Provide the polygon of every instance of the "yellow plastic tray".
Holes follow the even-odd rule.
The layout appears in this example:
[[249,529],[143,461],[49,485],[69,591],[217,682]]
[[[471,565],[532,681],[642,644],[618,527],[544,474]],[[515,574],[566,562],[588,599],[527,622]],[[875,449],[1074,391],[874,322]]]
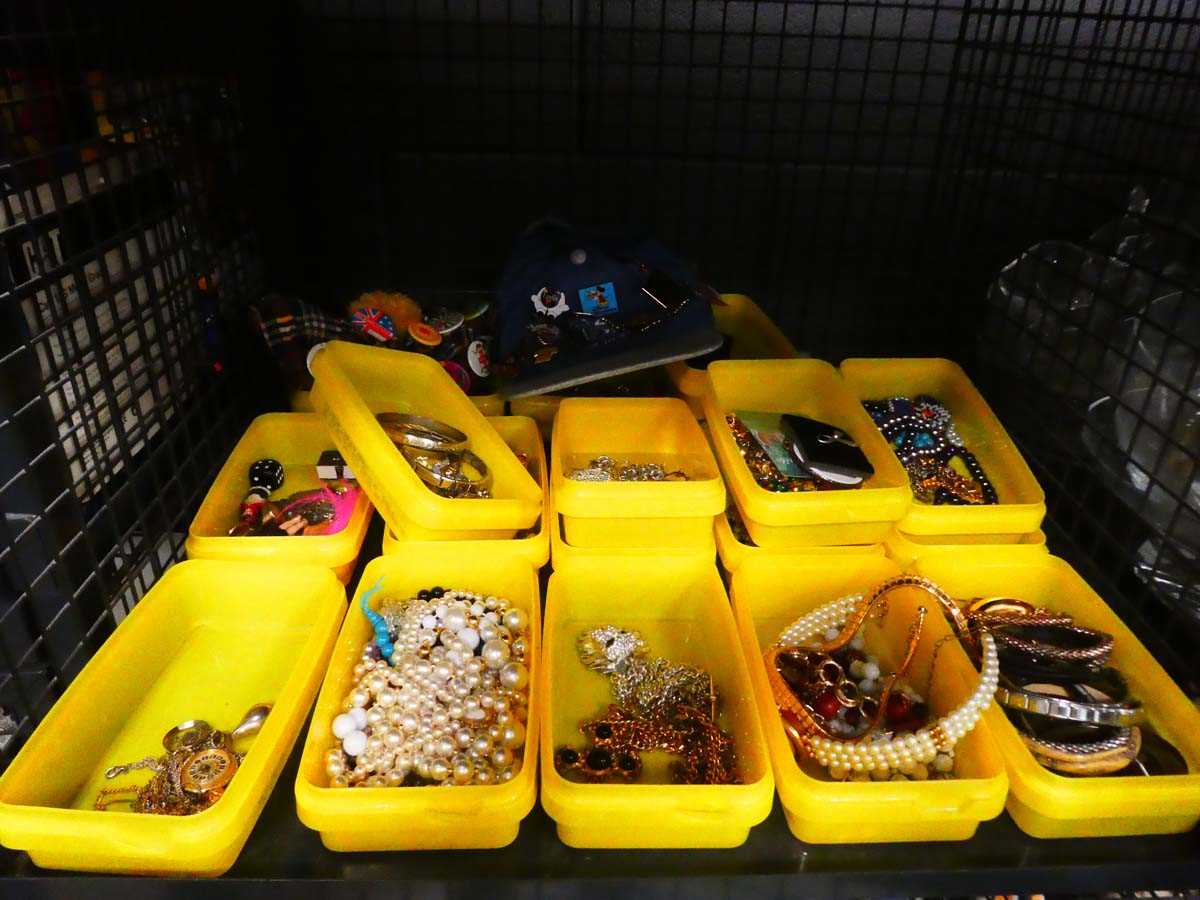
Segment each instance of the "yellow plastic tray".
[[[542,491],[494,429],[437,362],[428,357],[334,341],[327,344],[312,356],[310,366],[315,378],[313,404],[325,418],[335,443],[389,526],[395,532],[426,540],[507,538],[536,522],[542,511]],[[375,419],[375,412],[408,412],[433,417],[467,433],[472,450],[481,457],[493,473],[492,500],[449,499],[437,495],[423,483]]]
[[[802,356],[777,326],[750,297],[742,294],[721,294],[723,305],[713,304],[713,310],[716,327],[723,334],[731,338],[730,357],[734,359],[776,359],[793,358]],[[698,419],[703,416],[702,397],[710,388],[706,370],[691,367],[685,360],[666,364],[665,369],[676,389]]]
[[908,534],[893,530],[884,541],[887,556],[903,567],[910,565],[914,560],[931,556],[953,556],[968,548],[976,554],[993,558],[1022,558],[1030,553],[1048,553],[1045,533],[1040,530],[1023,536],[1015,543],[1006,542],[996,543],[990,542],[987,535],[966,536],[968,540],[952,543],[936,537],[931,538]]
[[[1011,789],[1007,810],[1021,830],[1041,838],[1113,836],[1186,832],[1200,822],[1200,713],[1120,619],[1066,562],[1048,554],[1003,560],[966,548],[956,555],[921,558],[913,568],[918,573],[934,579],[955,598],[1000,595],[1019,598],[1048,609],[1068,613],[1081,625],[1113,634],[1115,642],[1110,661],[1126,678],[1132,695],[1142,701],[1150,726],[1184,755],[1190,772],[1185,775],[1144,777],[1070,777],[1054,774],[1037,763],[1001,709],[993,705],[984,716],[1007,765]],[[956,648],[955,655],[966,657]]]
[[996,490],[1000,501],[997,505],[965,506],[926,504],[914,501],[897,527],[903,533],[927,536],[948,536],[946,543],[961,543],[965,535],[984,534],[992,541],[1019,542],[1024,535],[1040,529],[1045,513],[1045,496],[1026,462],[981,394],[958,365],[946,359],[847,359],[839,367],[846,384],[860,401],[882,399],[897,395],[930,394],[949,409],[968,450],[974,453]]
[[[705,436],[684,402],[673,398],[570,398],[563,401],[555,422],[551,450],[551,474],[554,510],[562,515],[566,541],[572,545],[597,547],[713,545],[711,518],[725,508],[725,489]],[[669,469],[683,468],[690,480],[679,482],[583,482],[566,478],[567,471],[601,455],[641,462],[659,462]]]
[[509,400],[509,411],[512,415],[529,417],[536,421],[543,439],[547,442],[551,439],[554,421],[560,404],[564,398],[559,394],[546,394],[542,395],[532,395]]
[[[703,399],[710,437],[731,493],[753,540],[761,547],[865,544],[880,543],[912,503],[907,474],[869,417],[829,363],[810,359],[749,361],[717,361],[708,368],[712,389]],[[744,462],[724,416],[738,410],[794,413],[834,425],[846,431],[860,446],[875,469],[875,474],[859,489],[790,493],[771,492],[758,485]]]
[[[504,415],[505,403],[504,398],[497,394],[488,394],[486,395],[469,395],[469,398],[485,416],[492,417]],[[291,393],[290,400],[292,411],[297,412],[315,412],[310,391],[296,390]]]
[[[582,848],[663,848],[734,847],[746,842],[750,828],[767,817],[774,799],[770,766],[725,590],[712,561],[684,555],[636,557],[612,556],[574,562],[569,571],[555,571],[548,586],[542,686],[542,804],[565,844]],[[668,782],[665,754],[647,754],[641,784],[585,784],[568,781],[556,772],[552,756],[560,744],[581,745],[580,723],[603,713],[611,699],[608,679],[582,667],[574,646],[579,633],[606,623],[639,631],[648,642],[650,652],[678,662],[703,667],[711,674],[722,702],[721,724],[734,738],[742,785],[676,785]]]
[[[118,873],[217,876],[232,866],[271,791],[308,712],[345,608],[345,593],[329,570],[314,566],[272,566],[232,561],[196,560],[174,565],[120,624],[46,716],[0,780],[0,844],[29,853],[35,864],[47,868]],[[273,701],[274,707],[221,800],[200,814],[178,817],[92,809],[100,788],[148,780],[144,771],[107,783],[103,773],[107,767],[162,752],[162,734],[181,721],[201,717],[219,728],[232,728],[252,705]]]
[[[536,569],[544,565],[550,557],[549,535],[551,514],[548,493],[544,493],[543,511],[536,530],[524,537],[502,540],[458,541],[458,552],[466,554],[494,554],[503,557],[515,556],[526,560]],[[530,469],[535,475],[538,485],[544,489],[547,484],[547,468],[544,445],[536,422],[527,417],[511,416],[507,417],[489,417],[489,421],[498,433],[513,450],[525,453],[530,459]],[[422,546],[423,542],[402,539],[386,528],[382,539],[382,554],[387,555],[395,553],[406,547]]]
[[438,585],[506,597],[528,613],[530,620],[530,715],[521,771],[510,782],[501,785],[457,787],[329,788],[324,756],[335,743],[330,731],[332,719],[343,711],[343,703],[363,647],[372,634],[369,624],[359,609],[357,594],[337,640],[307,736],[295,786],[298,816],[305,825],[319,832],[324,846],[335,851],[370,851],[495,848],[506,846],[516,838],[521,820],[532,810],[536,797],[536,773],[540,703],[538,662],[541,632],[540,597],[537,573],[525,560],[463,553],[460,544],[411,547],[369,563],[360,579],[359,592],[371,588],[382,575],[385,583],[378,597],[393,595],[412,596],[420,589]]
[[[966,840],[974,834],[979,822],[996,817],[1003,809],[1007,788],[1004,764],[983,722],[955,746],[957,779],[919,782],[836,782],[818,775],[816,766],[798,764],[785,733],[768,684],[762,656],[781,631],[801,615],[833,599],[870,589],[901,571],[890,561],[879,557],[809,556],[748,561],[733,574],[731,593],[745,655],[751,662],[751,671],[779,793],[789,827],[796,837],[808,843],[847,843]],[[969,697],[979,678],[963,656],[939,652],[930,688],[930,664],[936,644],[950,632],[937,609],[929,609],[908,680],[941,716]],[[918,605],[928,605],[919,591],[893,592],[883,628],[866,626],[867,647],[893,665],[902,649]]]
[[732,573],[750,559],[767,559],[800,555],[865,556],[884,556],[884,544],[797,547],[789,548],[766,548],[740,541],[734,534],[726,514],[714,516],[714,530],[717,549],[723,570]]
[[303,412],[315,412],[311,398],[311,392],[307,390],[295,390],[291,392],[289,399],[291,410],[298,413]]
[[569,571],[574,564],[581,561],[587,563],[616,557],[646,561],[670,556],[692,558],[711,565],[716,558],[713,546],[648,547],[613,548],[605,547],[576,547],[566,543],[562,531],[561,516],[552,515],[550,532],[551,560],[554,571]]
[[280,564],[309,564],[330,567],[344,584],[351,578],[373,511],[366,490],[361,491],[350,521],[341,531],[330,535],[261,537],[252,536],[230,537],[226,532],[237,521],[241,503],[249,490],[248,470],[253,461],[271,456],[285,465],[285,483],[277,495],[283,496],[322,485],[314,470],[321,451],[335,448],[320,416],[310,413],[268,413],[253,420],[216,477],[189,528],[186,550],[189,558],[227,559]]

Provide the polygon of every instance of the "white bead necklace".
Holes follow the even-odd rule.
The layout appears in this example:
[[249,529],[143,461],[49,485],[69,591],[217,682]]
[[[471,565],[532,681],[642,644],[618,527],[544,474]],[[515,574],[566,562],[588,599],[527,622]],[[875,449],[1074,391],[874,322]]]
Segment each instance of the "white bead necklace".
[[379,635],[365,645],[344,703],[345,712],[333,719],[330,729],[337,744],[326,753],[326,772],[333,787],[425,784],[486,785],[508,782],[520,771],[526,734],[529,670],[529,615],[506,599],[462,590],[433,588],[417,597],[380,603],[381,617],[392,651],[389,659],[380,658]]
[[[939,751],[946,752],[973,729],[993,699],[998,683],[999,668],[994,639],[986,630],[980,634],[982,664],[979,683],[968,699],[945,716],[913,732],[891,737],[877,736],[859,740],[837,740],[817,734],[798,734],[794,737],[803,750],[825,768],[858,772],[907,771],[916,765],[930,763]],[[831,630],[839,630],[863,602],[869,602],[864,594],[859,593],[834,600],[801,617],[780,634],[776,645],[783,647],[801,646]]]

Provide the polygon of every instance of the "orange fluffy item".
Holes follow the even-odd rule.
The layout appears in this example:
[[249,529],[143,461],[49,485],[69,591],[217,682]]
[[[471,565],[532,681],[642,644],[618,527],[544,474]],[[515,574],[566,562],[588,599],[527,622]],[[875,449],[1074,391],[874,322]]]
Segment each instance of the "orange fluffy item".
[[398,329],[403,330],[409,323],[422,321],[423,314],[420,305],[410,297],[400,292],[373,291],[363,293],[348,306],[348,315],[352,316],[360,308],[375,308],[389,316]]

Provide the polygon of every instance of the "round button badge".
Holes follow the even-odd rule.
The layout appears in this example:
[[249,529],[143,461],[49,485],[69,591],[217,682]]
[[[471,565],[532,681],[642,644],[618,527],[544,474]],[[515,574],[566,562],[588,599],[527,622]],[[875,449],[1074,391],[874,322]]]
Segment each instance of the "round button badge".
[[411,338],[416,342],[422,345],[430,347],[436,347],[441,343],[442,337],[438,330],[432,326],[421,322],[414,322],[409,324],[408,331]]
[[450,334],[462,326],[464,319],[463,313],[443,307],[439,307],[429,312],[425,317],[426,323],[434,328],[443,336]]
[[485,378],[491,375],[491,365],[486,343],[481,340],[474,340],[468,345],[466,354],[467,362],[472,372],[480,378]]

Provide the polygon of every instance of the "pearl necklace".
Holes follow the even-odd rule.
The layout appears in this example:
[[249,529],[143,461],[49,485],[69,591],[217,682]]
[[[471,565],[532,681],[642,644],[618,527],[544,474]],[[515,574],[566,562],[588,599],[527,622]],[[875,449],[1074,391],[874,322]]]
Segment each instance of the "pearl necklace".
[[[801,731],[793,726],[787,729],[795,744],[823,767],[833,770],[872,771],[903,771],[932,761],[939,751],[946,752],[973,729],[992,700],[998,685],[999,666],[994,640],[989,632],[980,633],[982,665],[979,683],[969,698],[947,715],[911,733],[889,737],[875,737],[865,740],[840,740]],[[860,593],[833,600],[800,618],[780,634],[775,647],[800,646],[831,630],[838,630],[868,598]],[[768,665],[768,677],[773,674]]]
[[362,607],[376,635],[364,647],[342,708],[329,727],[337,744],[326,752],[326,771],[332,787],[449,784],[491,785],[511,781],[521,769],[528,717],[530,622],[527,613],[505,598],[440,587],[419,591],[416,597],[383,601],[380,611],[371,610],[367,599],[382,587],[382,580],[363,595]]

